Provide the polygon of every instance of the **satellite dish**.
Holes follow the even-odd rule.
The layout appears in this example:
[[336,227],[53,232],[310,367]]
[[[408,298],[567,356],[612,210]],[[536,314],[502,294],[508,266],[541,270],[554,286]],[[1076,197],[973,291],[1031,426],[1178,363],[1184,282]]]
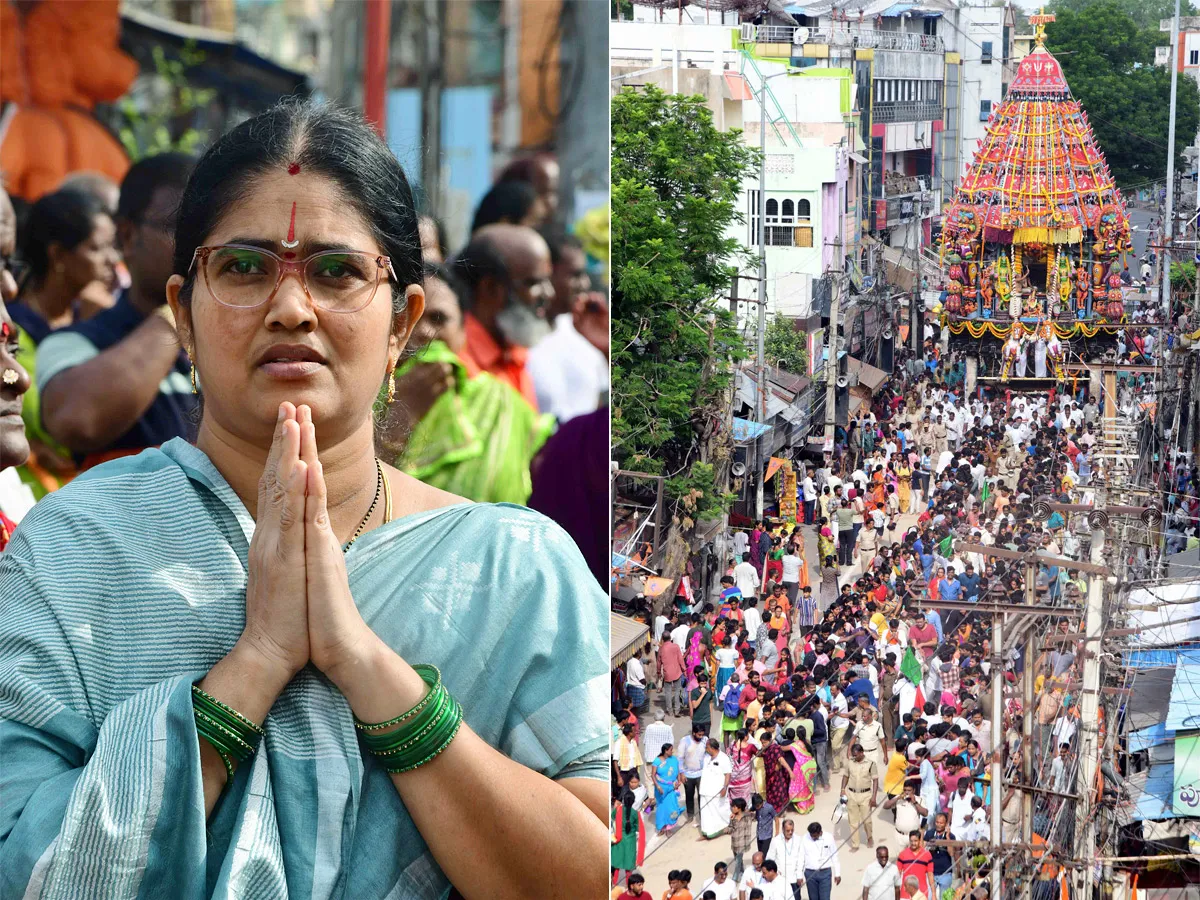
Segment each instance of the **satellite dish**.
[[845,388],[848,386],[849,382],[848,378],[844,375],[838,377],[836,381],[837,387],[841,388]]
[[807,42],[809,35],[809,29],[806,27],[800,26],[795,28],[793,35],[793,45],[802,45]]
[[744,476],[747,470],[745,464],[740,462],[732,464],[731,472],[734,477],[740,477]]

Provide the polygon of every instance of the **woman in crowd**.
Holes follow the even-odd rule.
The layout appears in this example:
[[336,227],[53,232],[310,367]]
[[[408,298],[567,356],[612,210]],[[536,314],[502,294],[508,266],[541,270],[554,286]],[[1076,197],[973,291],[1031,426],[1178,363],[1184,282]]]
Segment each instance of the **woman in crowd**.
[[20,241],[21,256],[28,267],[17,301],[10,306],[10,315],[19,327],[23,358],[30,371],[31,385],[24,398],[22,411],[31,445],[31,458],[21,474],[38,499],[61,485],[75,472],[71,454],[42,428],[39,396],[33,368],[37,346],[54,330],[71,324],[76,319],[78,297],[90,284],[110,284],[114,279],[119,257],[115,246],[116,226],[102,202],[91,193],[72,188],[45,195],[32,205]]
[[678,825],[682,810],[679,804],[678,791],[683,782],[678,758],[674,754],[674,746],[669,743],[663,743],[659,754],[652,763],[655,775],[655,828],[660,835],[668,832]]
[[396,159],[361,118],[314,102],[288,102],[246,121],[216,142],[196,165],[181,201],[167,298],[205,394],[197,446],[178,441],[100,466],[33,507],[0,560],[0,785],[0,871],[19,894],[26,884],[68,896],[222,896],[441,897],[453,886],[463,895],[566,894],[601,867],[604,854],[607,658],[602,596],[573,543],[555,526],[528,510],[466,502],[386,466],[376,457],[373,411],[424,308],[420,243],[411,191]]
[[813,780],[817,769],[814,752],[804,737],[798,734],[794,728],[788,728],[784,733],[782,761],[789,775],[788,797],[800,814],[811,813],[815,805],[815,794],[813,788]]
[[[20,342],[18,329],[11,317],[7,305],[16,299],[18,287],[14,276],[16,239],[16,219],[13,207],[6,192],[0,187],[0,471],[26,462],[30,450],[21,413],[23,396],[31,387],[31,379],[20,361]],[[4,550],[11,538],[15,525],[0,507],[0,551]]]
[[746,728],[736,732],[736,736],[728,751],[732,769],[729,782],[728,793],[730,800],[740,798],[748,802],[753,792],[753,761],[757,751]]
[[470,377],[458,354],[466,343],[462,314],[453,276],[441,266],[425,268],[427,310],[411,336],[415,352],[396,371],[396,394],[388,404],[387,423],[380,443],[395,460],[397,468],[432,486],[478,502],[506,502],[524,504],[532,492],[531,461],[555,428],[552,416],[537,414],[513,387],[485,371]]
[[617,884],[631,872],[643,864],[645,856],[645,833],[642,814],[635,809],[635,793],[627,787],[621,790],[614,799],[610,813],[610,834],[611,838],[610,865],[612,872],[612,883]]

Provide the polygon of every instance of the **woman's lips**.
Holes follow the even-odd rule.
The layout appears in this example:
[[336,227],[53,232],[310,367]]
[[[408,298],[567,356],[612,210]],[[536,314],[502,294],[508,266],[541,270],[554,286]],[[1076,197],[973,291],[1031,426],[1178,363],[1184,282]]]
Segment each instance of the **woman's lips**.
[[307,378],[315,374],[319,370],[324,368],[325,364],[317,361],[309,360],[277,360],[266,362],[260,365],[259,369],[270,377],[282,380],[295,380]]

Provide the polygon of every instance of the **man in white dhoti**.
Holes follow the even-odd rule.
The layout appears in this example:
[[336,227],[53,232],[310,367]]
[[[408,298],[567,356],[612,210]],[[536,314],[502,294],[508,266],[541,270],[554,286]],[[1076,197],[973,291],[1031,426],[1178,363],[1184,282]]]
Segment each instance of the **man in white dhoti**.
[[719,835],[729,827],[731,815],[728,788],[732,768],[730,758],[721,750],[719,741],[710,738],[707,749],[707,758],[704,764],[699,785],[700,810],[699,829],[704,837],[710,839]]
[[1016,373],[1017,377],[1026,377],[1028,362],[1028,343],[1023,341],[1020,348],[1016,363]]

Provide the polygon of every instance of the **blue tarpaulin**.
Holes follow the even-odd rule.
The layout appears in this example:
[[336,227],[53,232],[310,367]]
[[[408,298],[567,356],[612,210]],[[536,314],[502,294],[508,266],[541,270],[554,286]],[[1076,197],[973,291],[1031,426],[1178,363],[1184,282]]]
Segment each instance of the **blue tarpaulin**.
[[1200,665],[1200,648],[1192,647],[1176,649],[1143,649],[1126,651],[1124,663],[1125,668],[1141,669],[1164,667],[1173,667],[1180,663]]
[[733,435],[735,443],[744,443],[756,439],[772,428],[772,426],[734,417],[733,422]]

